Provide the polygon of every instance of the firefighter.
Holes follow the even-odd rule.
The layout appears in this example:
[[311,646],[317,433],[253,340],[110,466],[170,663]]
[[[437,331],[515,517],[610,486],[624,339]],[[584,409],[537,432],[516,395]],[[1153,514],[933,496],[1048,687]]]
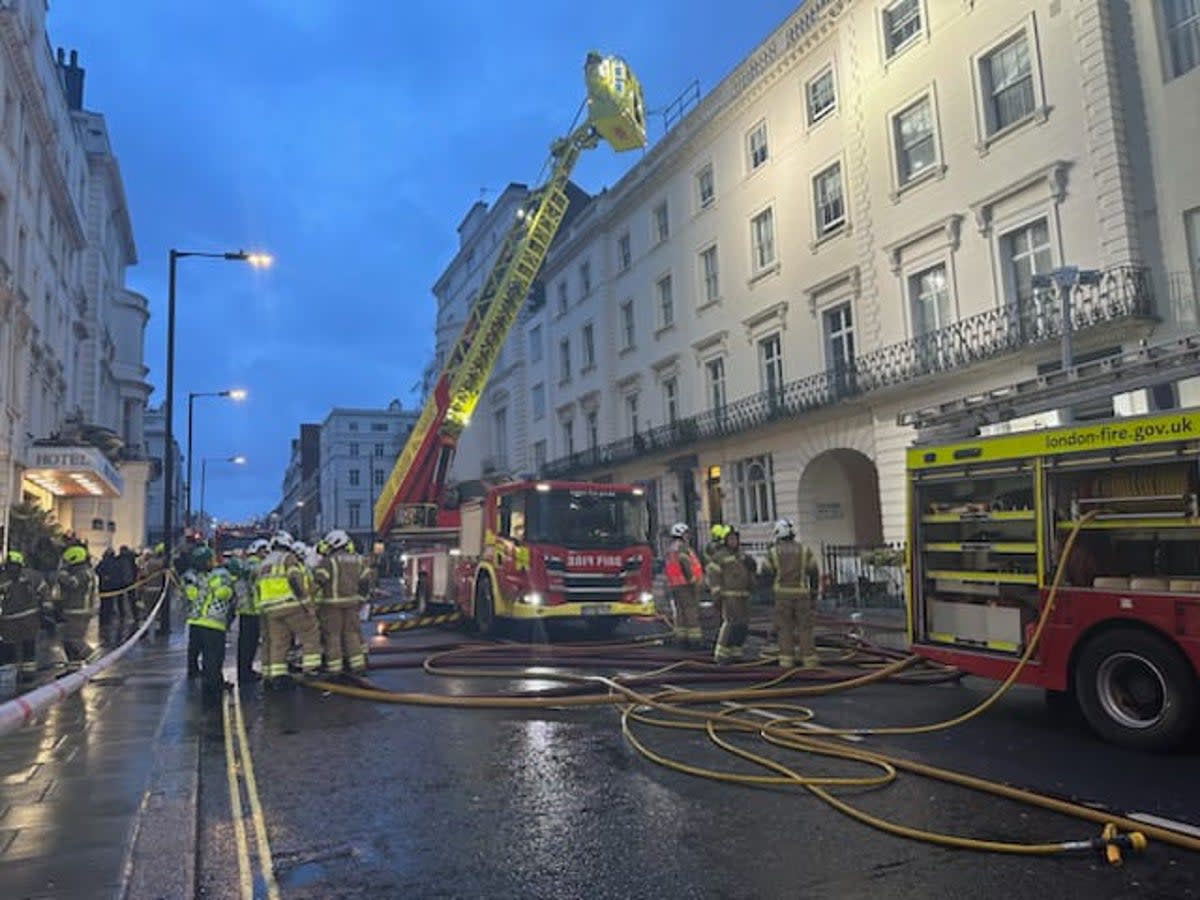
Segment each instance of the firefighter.
[[339,528],[327,533],[323,543],[325,552],[318,562],[313,572],[318,592],[318,612],[327,670],[336,675],[340,674],[344,666],[352,675],[365,675],[366,661],[360,627],[359,609],[369,582],[369,576],[365,560],[354,552],[353,545],[347,533]]
[[[183,578],[185,606],[189,613],[197,599],[199,588],[212,567],[213,559],[212,551],[206,545],[197,545],[189,553]],[[204,646],[204,640],[208,637],[198,629],[189,628],[187,646],[187,675],[188,679],[201,677],[200,659]]]
[[814,556],[807,547],[796,540],[795,526],[791,520],[784,518],[775,523],[773,531],[774,538],[764,565],[765,573],[771,577],[773,585],[775,618],[779,645],[779,665],[784,668],[793,668],[798,658],[805,669],[817,667],[821,664],[815,648],[813,598],[819,579],[819,570]]
[[98,590],[96,576],[90,565],[86,547],[76,543],[64,548],[56,577],[59,593],[58,617],[64,622],[62,630],[62,641],[69,671],[78,670],[94,650],[85,640],[87,630],[96,607]]
[[704,578],[704,570],[696,553],[688,541],[690,531],[686,523],[678,522],[673,525],[670,532],[673,539],[666,555],[665,572],[675,617],[675,628],[674,635],[677,645],[687,649],[699,649],[703,640],[699,617],[699,591]]
[[194,641],[198,649],[201,668],[203,693],[209,699],[215,699],[226,685],[222,673],[226,648],[226,631],[235,606],[233,576],[222,565],[205,572],[200,561],[195,567],[188,575],[184,590],[188,605],[189,651]]
[[744,652],[744,646],[749,630],[749,609],[750,597],[757,571],[757,565],[753,558],[741,551],[739,532],[730,526],[723,539],[724,550],[715,556],[715,563],[719,572],[718,583],[722,609],[722,623],[714,651],[714,660],[720,664],[740,659]]
[[236,579],[235,591],[237,595],[238,639],[237,661],[239,682],[248,682],[260,680],[262,675],[252,667],[257,653],[261,634],[259,609],[255,581],[263,558],[269,550],[269,542],[263,539],[256,539],[247,549],[247,554],[238,571],[234,572]]
[[166,561],[164,557],[165,549],[163,543],[158,543],[152,550],[145,554],[140,567],[139,576],[141,583],[138,589],[137,612],[137,620],[142,621],[154,607],[162,591],[165,578]]
[[14,648],[18,674],[21,681],[33,681],[37,672],[37,639],[40,623],[41,605],[46,593],[45,582],[31,569],[26,567],[23,552],[9,549],[0,573],[0,637]]
[[288,676],[287,655],[294,637],[301,645],[301,668],[304,674],[316,674],[321,662],[320,638],[315,616],[308,602],[303,565],[293,551],[294,540],[285,532],[279,532],[272,538],[270,551],[262,561],[256,583],[257,601],[265,631],[263,662],[263,674],[268,686],[279,686]]
[[706,580],[710,595],[719,613],[721,608],[720,599],[720,566],[717,558],[725,552],[724,538],[730,530],[730,526],[718,523],[713,525],[710,530],[710,540],[703,550],[703,561],[705,566]]

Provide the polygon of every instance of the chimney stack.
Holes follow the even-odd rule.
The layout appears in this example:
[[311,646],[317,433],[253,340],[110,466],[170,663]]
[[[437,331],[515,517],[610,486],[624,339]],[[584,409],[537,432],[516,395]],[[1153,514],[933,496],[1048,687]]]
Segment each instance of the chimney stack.
[[56,55],[56,60],[62,74],[63,84],[69,109],[73,111],[81,111],[83,107],[83,94],[85,70],[78,65],[78,50],[70,50],[69,63],[64,63],[64,50],[59,48]]

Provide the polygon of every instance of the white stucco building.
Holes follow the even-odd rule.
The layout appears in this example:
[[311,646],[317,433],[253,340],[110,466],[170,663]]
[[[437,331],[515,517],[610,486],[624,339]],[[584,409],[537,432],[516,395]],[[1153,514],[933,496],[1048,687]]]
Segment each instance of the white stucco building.
[[[1101,284],[1074,291],[1074,342],[1077,359],[1195,330],[1200,242],[1200,171],[1194,162],[1200,124],[1200,23],[1192,5],[1171,0],[808,0],[609,190],[563,231],[542,272],[546,303],[522,320],[509,365],[521,367],[523,385],[498,372],[462,441],[457,477],[478,477],[491,437],[478,427],[506,408],[510,471],[537,469],[546,476],[642,482],[657,502],[660,523],[734,521],[755,541],[777,516],[790,516],[813,542],[863,545],[904,538],[903,453],[913,435],[896,423],[901,411],[1017,379],[1059,364],[1057,297],[1031,286],[1032,276],[1066,264],[1104,271]],[[1197,399],[1185,386],[1117,398],[1117,412]]]
[[[418,411],[404,409],[397,399],[383,409],[357,408],[333,408],[320,425],[319,446],[319,510],[314,538],[335,528],[345,529],[362,549],[371,546],[373,505],[417,419]],[[288,521],[293,509],[284,507],[281,512],[284,521]]]
[[150,471],[144,447],[142,412],[149,393],[142,353],[148,301],[124,287],[125,270],[137,260],[120,170],[110,145],[103,115],[83,109],[84,72],[74,52],[52,54],[46,35],[46,4],[37,0],[15,0],[0,6],[0,524],[12,504],[32,500],[53,511],[62,526],[79,534],[97,549],[120,544],[139,546],[145,541],[145,490]]

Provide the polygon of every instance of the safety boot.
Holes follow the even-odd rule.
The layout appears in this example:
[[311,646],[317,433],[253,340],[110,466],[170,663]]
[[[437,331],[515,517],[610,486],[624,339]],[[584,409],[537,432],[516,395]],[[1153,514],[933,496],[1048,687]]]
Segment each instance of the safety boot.
[[815,654],[805,655],[802,661],[803,667],[807,669],[820,668],[822,664],[819,656]]
[[789,669],[795,668],[795,660],[790,657],[780,656],[778,661],[780,668]]

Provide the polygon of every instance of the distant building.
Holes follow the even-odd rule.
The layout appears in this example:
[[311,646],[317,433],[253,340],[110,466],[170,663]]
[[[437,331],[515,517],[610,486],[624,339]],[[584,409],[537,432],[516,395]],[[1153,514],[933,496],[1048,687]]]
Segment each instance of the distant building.
[[145,491],[151,468],[146,453],[142,412],[150,392],[143,360],[144,329],[148,316],[147,299],[124,288],[126,269],[138,261],[120,170],[101,114],[83,109],[84,72],[75,53],[51,52],[45,29],[46,5],[42,0],[10,0],[0,5],[0,408],[8,412],[0,418],[0,529],[13,503],[34,502],[53,512],[59,523],[88,540],[94,549],[121,544],[141,545],[146,539]]
[[[147,409],[144,416],[146,455],[153,462],[145,500],[145,519],[147,526],[146,543],[151,546],[164,540],[163,523],[163,493],[164,482],[162,464],[164,458],[165,420],[163,409],[159,406]],[[175,531],[181,529],[184,523],[185,497],[183,478],[176,478],[175,483],[175,495],[172,506]],[[183,470],[183,455],[178,441],[173,441],[174,468],[177,473]]]
[[[372,536],[372,511],[374,503],[417,419],[418,411],[404,409],[397,399],[383,409],[355,408],[333,408],[319,427],[318,471],[316,500],[318,513],[312,530],[305,532],[304,537],[313,539],[333,528],[345,529],[362,549],[369,546]],[[299,499],[304,499],[306,511],[310,495],[297,488],[292,492],[297,499],[280,507],[282,521],[301,521],[299,517],[291,519]]]
[[321,426],[317,424],[301,424],[300,436],[291,441],[291,453],[283,484],[283,499],[280,509],[281,527],[297,538],[308,540],[314,539],[320,514],[320,444]]

